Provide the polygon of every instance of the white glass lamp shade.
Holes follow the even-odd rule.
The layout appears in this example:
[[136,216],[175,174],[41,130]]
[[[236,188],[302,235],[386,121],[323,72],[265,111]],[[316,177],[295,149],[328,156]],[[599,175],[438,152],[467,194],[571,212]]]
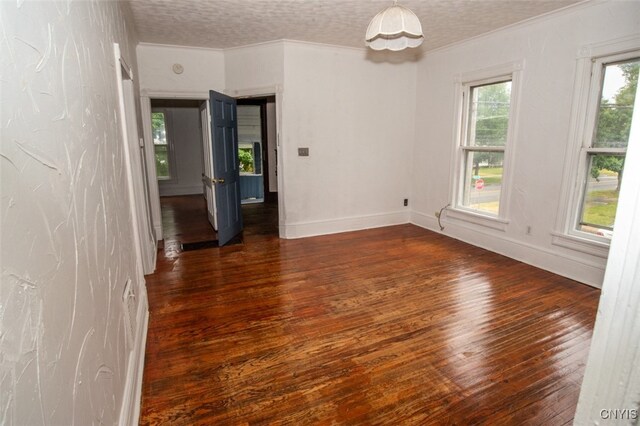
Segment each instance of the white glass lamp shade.
[[402,6],[394,5],[380,12],[373,18],[368,27],[365,40],[366,45],[375,50],[382,50],[386,49],[394,51],[398,51],[410,47],[416,47],[422,44],[424,38],[421,24],[417,16],[410,10]]

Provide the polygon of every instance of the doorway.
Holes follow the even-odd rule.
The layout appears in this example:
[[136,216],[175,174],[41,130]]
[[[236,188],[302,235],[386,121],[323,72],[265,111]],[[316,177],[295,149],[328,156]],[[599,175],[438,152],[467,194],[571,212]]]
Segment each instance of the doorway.
[[239,148],[241,203],[248,204],[268,202],[277,203],[277,149],[275,111],[275,96],[237,99],[238,123],[238,140]]
[[[202,99],[159,98],[148,98],[153,146],[153,158],[155,166],[158,206],[163,240],[159,246],[166,254],[178,250],[183,251],[216,246],[217,232],[209,223],[203,178],[205,171],[207,155],[204,148],[202,132],[207,115],[202,116],[202,107],[207,105],[208,100]],[[276,174],[276,143],[275,96],[266,96],[257,99],[241,100],[237,103],[244,105],[246,101],[259,105],[259,135],[253,142],[259,143],[258,153],[252,162],[258,167],[253,169],[253,176],[261,172],[263,192],[259,203],[246,203],[241,209],[248,226],[243,235],[278,235],[278,225],[279,221],[276,178],[269,184],[269,173]],[[159,118],[164,118],[164,125],[159,125]],[[159,134],[166,135],[163,141]]]
[[217,240],[216,230],[208,223],[206,201],[202,181],[204,170],[204,153],[202,141],[202,121],[200,109],[205,100],[199,99],[150,99],[150,109],[153,144],[153,152],[160,209],[163,240],[161,246],[166,251],[182,250],[183,245],[188,247],[192,244]]

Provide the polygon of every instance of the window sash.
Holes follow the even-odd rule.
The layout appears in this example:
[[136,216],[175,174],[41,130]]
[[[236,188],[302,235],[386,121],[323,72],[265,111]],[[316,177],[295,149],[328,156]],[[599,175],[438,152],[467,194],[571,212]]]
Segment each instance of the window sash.
[[[496,149],[477,149],[465,147],[462,158],[461,181],[457,206],[461,209],[478,214],[494,217],[499,217],[503,191],[505,150],[500,148]],[[502,157],[502,170],[499,175],[480,175],[481,166],[478,166],[478,175],[473,173],[474,167],[474,153],[495,153]],[[486,199],[482,200],[482,195],[479,191],[485,189],[485,193],[494,183],[499,183],[500,187],[497,200],[488,194],[484,194]],[[497,210],[493,211],[492,204],[497,203]],[[475,185],[481,185],[481,187]]]
[[154,155],[155,158],[157,153],[166,153],[165,157],[167,162],[167,174],[159,174],[157,161],[153,161],[156,168],[156,172],[157,180],[165,182],[170,181],[174,181],[176,178],[174,150],[172,136],[173,136],[171,126],[171,116],[170,118],[171,111],[165,108],[152,108],[152,114],[157,113],[161,113],[164,123],[165,136],[162,143],[156,143],[153,137]]
[[[588,194],[589,177],[591,166],[591,159],[596,155],[626,156],[627,148],[599,147],[594,146],[596,141],[599,124],[599,113],[605,81],[605,67],[637,60],[640,56],[640,52],[636,51],[602,57],[592,60],[591,71],[591,77],[589,81],[589,90],[587,98],[586,116],[584,136],[580,150],[577,174],[576,193],[573,204],[570,208],[573,213],[570,215],[571,219],[567,224],[567,234],[609,244],[610,238],[582,230],[583,220],[586,201]],[[609,230],[613,228],[597,224],[597,228]]]
[[509,108],[507,125],[505,143],[501,145],[480,145],[472,144],[476,139],[474,134],[472,138],[472,132],[476,129],[477,117],[477,108],[474,112],[474,103],[472,96],[475,90],[485,87],[498,84],[514,82],[511,76],[502,76],[496,78],[485,80],[481,82],[469,84],[465,85],[465,89],[463,93],[463,101],[465,109],[464,128],[463,137],[461,145],[465,147],[474,147],[481,148],[486,147],[490,148],[495,147],[502,147],[506,146],[509,133],[509,127],[511,119],[511,93],[509,99]]
[[505,152],[505,146],[462,146],[460,147],[463,152],[473,151],[482,152]]
[[[513,119],[514,113],[513,102],[514,96],[513,92],[515,87],[513,75],[501,75],[496,77],[473,82],[463,83],[462,88],[462,104],[460,121],[461,125],[459,142],[458,181],[454,206],[457,208],[478,215],[500,218],[504,209],[503,205],[505,198],[505,165],[507,161],[507,147],[511,142]],[[474,115],[472,111],[473,107],[472,94],[474,89],[507,82],[512,82],[511,92],[509,100],[508,122],[506,132],[506,139],[504,145],[484,145],[480,146],[471,144],[472,138],[470,134]],[[465,190],[467,185],[469,152],[503,153],[503,171],[501,177],[501,187],[499,197],[498,212],[494,213],[484,210],[471,207],[464,203],[467,194]]]
[[171,166],[170,168],[171,162],[169,156],[169,152],[168,145],[164,144],[158,144],[154,146],[154,153],[156,157],[156,162],[158,153],[163,153],[167,161],[167,174],[160,174],[158,167],[157,162],[155,163],[156,167],[156,174],[158,180],[170,180],[172,176],[171,175]]

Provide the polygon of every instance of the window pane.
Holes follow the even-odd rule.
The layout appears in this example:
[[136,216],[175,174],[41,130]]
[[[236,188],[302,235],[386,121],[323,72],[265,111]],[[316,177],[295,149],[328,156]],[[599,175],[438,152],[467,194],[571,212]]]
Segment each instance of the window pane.
[[239,161],[240,173],[254,173],[254,162],[253,147],[239,147],[238,152]]
[[610,238],[612,234],[617,207],[620,183],[622,179],[624,164],[624,156],[594,154],[589,156],[589,175],[587,179],[578,227],[578,230]]
[[170,179],[169,155],[165,121],[165,115],[161,112],[152,112],[152,128],[153,140],[155,152],[156,172],[158,179]]
[[640,60],[635,59],[622,63],[604,65],[603,71],[604,75],[595,133],[594,147],[627,148],[631,122],[638,81],[638,72],[640,64]]
[[462,205],[488,214],[498,215],[503,173],[504,152],[468,152],[465,163],[464,187]]
[[170,178],[169,165],[168,151],[166,145],[155,145],[155,156],[157,179],[166,179]]
[[473,146],[504,146],[506,142],[507,138],[511,90],[511,81],[503,82],[474,87],[471,90],[471,101],[469,106],[468,145]]
[[152,112],[152,127],[153,139],[154,145],[167,145],[166,132],[165,120],[164,113],[158,112]]

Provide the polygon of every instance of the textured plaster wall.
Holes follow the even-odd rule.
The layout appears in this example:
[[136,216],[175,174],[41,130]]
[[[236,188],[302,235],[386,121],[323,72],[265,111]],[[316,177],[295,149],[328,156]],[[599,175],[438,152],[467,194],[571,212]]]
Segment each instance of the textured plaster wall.
[[64,425],[115,424],[122,404],[129,349],[124,329],[123,289],[127,279],[136,280],[132,229],[126,191],[125,169],[117,115],[117,95],[113,42],[119,42],[125,59],[136,71],[135,34],[126,3],[95,1],[33,2],[28,1],[1,1],[0,6],[1,109],[0,126],[1,207],[0,362],[0,424],[15,425],[57,424]]

